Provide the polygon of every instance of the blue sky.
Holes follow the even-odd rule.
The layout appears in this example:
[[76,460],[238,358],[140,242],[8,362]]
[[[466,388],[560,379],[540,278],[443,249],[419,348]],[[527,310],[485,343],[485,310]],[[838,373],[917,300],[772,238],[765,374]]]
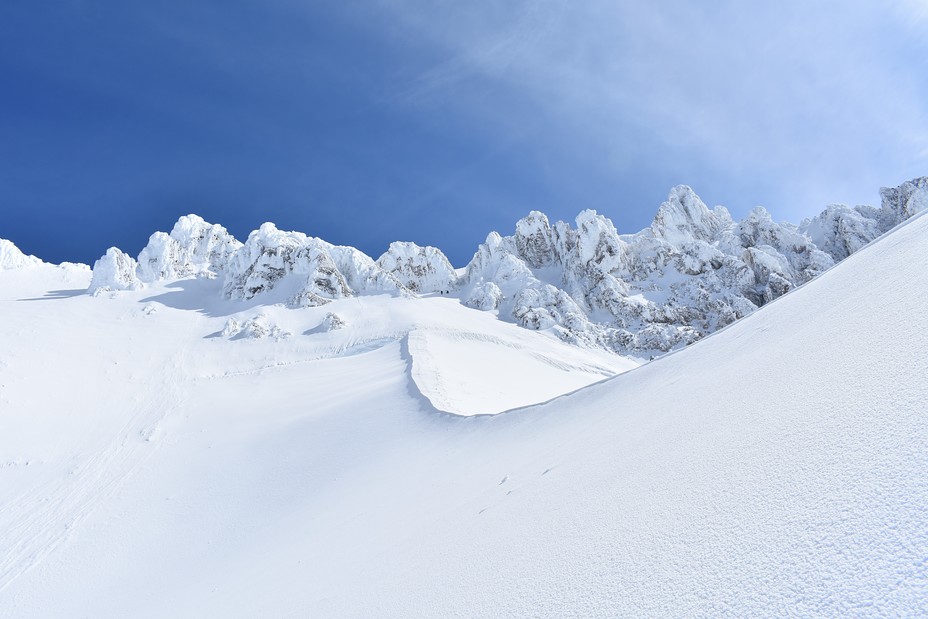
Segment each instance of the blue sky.
[[285,0],[201,2],[165,0],[155,3],[79,0],[38,2],[15,0],[0,5],[0,236],[45,259],[91,262],[113,244],[135,255],[155,230],[168,230],[179,215],[194,212],[224,225],[240,239],[266,220],[378,256],[393,239],[439,246],[461,267],[492,228],[510,234],[515,221],[533,208],[571,222],[578,211],[591,207],[610,217],[622,233],[644,228],[673,184],[690,184],[710,206],[724,203],[737,217],[761,203],[780,220],[799,221],[833,202],[878,204],[877,190],[928,172],[928,1],[848,2],[631,2],[386,0],[319,2]]

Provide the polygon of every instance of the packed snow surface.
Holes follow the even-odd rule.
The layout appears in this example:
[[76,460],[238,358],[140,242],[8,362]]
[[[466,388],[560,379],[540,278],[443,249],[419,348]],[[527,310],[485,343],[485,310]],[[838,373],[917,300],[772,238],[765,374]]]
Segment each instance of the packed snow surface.
[[[0,617],[289,617],[926,616],[928,610],[928,344],[925,320],[927,216],[920,216],[853,254],[828,272],[698,343],[605,381],[602,376],[628,369],[619,357],[566,345],[549,333],[524,330],[439,295],[415,299],[389,293],[327,298],[326,306],[291,309],[252,298],[225,299],[220,292],[240,280],[203,277],[86,295],[91,274],[80,267],[40,265],[0,273]],[[382,277],[383,268],[330,246],[296,239],[322,278],[328,265]],[[255,251],[251,265],[272,268],[280,255]],[[525,225],[529,245],[542,261],[547,246]],[[493,402],[524,407],[495,416],[447,414],[496,412]],[[529,405],[594,381],[601,381],[545,403]],[[282,249],[295,237],[276,236]]]

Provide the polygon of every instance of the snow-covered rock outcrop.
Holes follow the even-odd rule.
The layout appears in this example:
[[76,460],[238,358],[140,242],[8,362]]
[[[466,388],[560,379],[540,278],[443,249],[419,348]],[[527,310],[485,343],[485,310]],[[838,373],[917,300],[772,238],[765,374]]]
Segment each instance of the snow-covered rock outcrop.
[[193,214],[180,217],[170,233],[156,232],[150,237],[148,245],[139,253],[137,273],[140,281],[149,282],[166,279],[179,279],[194,276],[214,277],[225,268],[231,257],[242,245],[222,225],[208,223],[198,216]]
[[689,186],[679,185],[671,190],[667,201],[660,206],[651,226],[653,235],[666,241],[672,245],[681,246],[696,240],[712,243],[722,232],[731,228],[733,221],[728,210],[720,206],[711,211]]
[[278,341],[290,337],[291,333],[284,330],[275,323],[271,317],[263,312],[253,317],[241,322],[232,317],[227,320],[220,334],[222,337],[234,340],[247,339],[272,339]]
[[868,206],[857,206],[853,208],[843,205],[830,205],[820,215],[802,222],[799,228],[815,245],[832,256],[835,261],[842,260],[879,236],[916,214],[928,209],[928,177],[921,177],[904,183],[898,187],[881,189],[881,209]]
[[43,264],[43,261],[34,256],[24,254],[15,244],[8,240],[4,239],[0,239],[0,270],[7,270],[24,268]]
[[170,234],[154,232],[136,260],[116,248],[112,248],[94,264],[92,284],[87,291],[93,294],[101,290],[120,290],[135,289],[159,280],[173,280],[194,277],[216,277],[226,269],[234,254],[243,246],[224,227],[204,221],[201,217],[191,214],[179,218]]
[[819,215],[809,220],[802,221],[800,228],[818,248],[827,253],[836,261],[841,261],[883,233],[879,222],[873,215],[875,210],[870,207],[857,207],[853,208],[843,205],[830,205]]
[[928,209],[928,177],[921,177],[906,182],[895,188],[881,188],[880,193],[882,201],[880,217],[881,225],[885,232],[915,215]]
[[542,213],[533,212],[517,223],[514,235],[506,238],[492,232],[476,252],[462,279],[462,299],[467,305],[481,309],[498,309],[500,316],[532,329],[551,329],[566,340],[603,346],[624,353],[657,354],[692,342],[724,326],[814,278],[885,231],[928,206],[928,179],[922,178],[882,192],[883,208],[834,206],[799,226],[774,222],[767,211],[759,206],[738,224],[722,206],[710,210],[688,186],[675,186],[659,209],[650,227],[634,235],[619,235],[609,220],[593,211],[580,212],[573,227],[560,221],[552,225]]
[[456,285],[457,275],[449,260],[439,249],[429,246],[422,247],[410,242],[392,242],[388,249],[376,262],[379,267],[394,277],[408,290],[418,293],[430,293],[449,290]]
[[543,213],[536,211],[531,211],[529,215],[517,222],[515,234],[513,240],[517,253],[533,268],[540,268],[551,264],[556,258],[555,240],[554,233],[547,218]]
[[334,313],[330,312],[327,313],[320,326],[323,332],[329,332],[341,329],[347,327],[347,322],[342,317]]
[[[252,233],[242,245],[225,230],[194,215],[181,217],[170,234],[155,233],[136,261],[113,247],[95,266],[90,291],[135,289],[144,282],[199,276],[222,278],[224,296],[234,300],[255,300],[305,308],[364,294],[411,295],[451,290],[466,306],[491,312],[529,329],[549,330],[567,342],[640,355],[654,355],[687,345],[723,327],[805,283],[898,224],[928,208],[928,176],[881,190],[882,207],[833,205],[799,225],[775,222],[765,209],[758,207],[738,223],[723,206],[710,209],[687,185],[674,186],[649,227],[635,234],[620,235],[608,218],[591,210],[581,211],[572,225],[561,221],[552,224],[543,213],[533,211],[517,222],[512,237],[490,232],[460,276],[440,250],[407,242],[394,242],[377,261],[353,247],[337,246],[299,232],[281,231],[268,222]],[[12,265],[30,261],[10,244],[0,243],[0,258]]]
[[234,253],[229,264],[224,270],[224,293],[231,299],[247,299],[271,293],[293,306],[305,307],[322,305],[333,300],[365,293],[407,294],[406,290],[395,277],[381,268],[369,257],[354,248],[335,246],[316,238],[297,232],[280,231],[272,223],[266,223],[250,234],[244,246]]
[[140,288],[142,284],[136,275],[137,263],[133,258],[115,247],[110,247],[102,257],[95,262],[92,275],[91,283],[88,290],[92,295],[107,291],[134,290]]

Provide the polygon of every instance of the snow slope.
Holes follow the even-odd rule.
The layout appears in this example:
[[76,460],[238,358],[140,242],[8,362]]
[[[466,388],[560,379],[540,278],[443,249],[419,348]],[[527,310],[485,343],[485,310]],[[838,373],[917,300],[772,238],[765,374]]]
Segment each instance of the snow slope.
[[[386,296],[351,298],[301,310],[221,300],[214,280],[190,280],[129,292],[78,295],[90,278],[86,271],[45,266],[0,272],[0,390],[0,616],[188,617],[793,616],[922,616],[928,613],[928,337],[923,323],[928,277],[924,252],[928,217],[920,216],[854,254],[822,276],[691,347],[560,398],[500,415],[464,417],[437,412],[431,402],[475,406],[481,389],[511,385],[511,398],[537,402],[558,362],[597,377],[601,359],[557,357],[556,339],[507,325],[441,297],[416,300]],[[474,372],[471,385],[455,388],[417,368],[417,357],[429,357],[422,367]],[[524,380],[510,355],[537,358],[538,380]]]

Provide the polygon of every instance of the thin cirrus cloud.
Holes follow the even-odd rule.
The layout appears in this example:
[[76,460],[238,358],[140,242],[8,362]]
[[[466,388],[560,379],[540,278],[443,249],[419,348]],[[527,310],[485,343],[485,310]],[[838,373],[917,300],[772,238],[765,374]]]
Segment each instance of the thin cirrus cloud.
[[[697,178],[680,178],[680,182],[703,183],[711,196],[733,199],[743,207],[765,200],[782,219],[808,215],[830,201],[874,202],[877,187],[928,172],[928,98],[922,77],[928,67],[924,34],[928,3],[912,0],[893,3],[799,2],[767,3],[712,2],[708,3],[571,2],[554,0],[528,3],[442,3],[424,11],[420,3],[396,1],[381,5],[413,36],[425,39],[447,57],[415,78],[396,98],[410,106],[453,100],[467,83],[488,82],[533,102],[555,127],[552,148],[589,150],[620,168],[642,164],[635,153],[662,153],[664,166],[686,173],[702,171]],[[520,108],[508,109],[492,96],[483,108],[468,97],[469,112],[514,132],[526,120]]]

